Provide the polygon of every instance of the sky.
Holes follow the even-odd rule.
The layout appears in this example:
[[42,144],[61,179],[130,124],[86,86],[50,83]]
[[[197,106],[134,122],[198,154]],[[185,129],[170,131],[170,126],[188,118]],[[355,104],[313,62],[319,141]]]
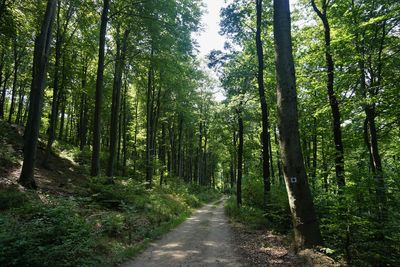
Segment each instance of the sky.
[[206,12],[204,13],[201,21],[203,30],[195,37],[198,43],[199,55],[204,61],[204,68],[209,72],[211,77],[217,80],[213,89],[214,93],[214,97],[216,101],[221,101],[225,99],[222,88],[220,88],[217,77],[213,70],[209,70],[206,65],[206,57],[210,52],[212,50],[223,50],[224,44],[227,39],[223,36],[219,35],[220,24],[220,9],[225,6],[225,0],[203,0],[205,7]]
[[218,50],[222,50],[226,39],[218,33],[220,28],[219,24],[220,22],[220,9],[225,5],[223,0],[202,0],[205,5],[206,12],[202,18],[202,23],[204,30],[200,34],[197,40],[200,46],[199,48],[201,56],[206,56],[210,51],[214,49]]
[[[207,69],[206,64],[206,57],[211,50],[223,50],[224,44],[227,40],[224,36],[219,35],[220,25],[219,27],[220,19],[220,12],[221,8],[225,6],[225,0],[203,0],[205,7],[205,11],[206,11],[203,15],[201,23],[202,23],[203,30],[198,34],[195,37],[198,43],[199,55],[204,61],[204,68]],[[218,82],[215,83],[214,92],[215,90],[214,96],[215,100],[220,101],[224,100],[223,91],[219,86]],[[218,80],[217,76],[212,70],[208,70],[211,76],[216,80]],[[290,0],[291,9],[293,9],[295,4],[297,4],[298,0]]]

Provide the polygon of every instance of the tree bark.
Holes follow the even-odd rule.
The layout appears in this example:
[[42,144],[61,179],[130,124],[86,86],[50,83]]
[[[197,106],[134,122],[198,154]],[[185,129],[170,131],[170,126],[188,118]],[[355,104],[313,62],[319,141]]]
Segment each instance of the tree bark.
[[53,89],[53,94],[51,110],[49,126],[48,133],[48,140],[46,148],[45,156],[43,161],[43,165],[46,166],[50,155],[52,146],[55,140],[56,122],[58,114],[57,108],[59,99],[58,95],[59,75],[59,71],[61,55],[62,37],[60,24],[60,20],[61,0],[58,0],[57,17],[56,23],[57,29],[56,33],[55,56],[54,74]]
[[152,186],[153,165],[152,156],[153,152],[152,151],[152,141],[153,133],[152,129],[153,123],[153,104],[152,95],[154,85],[153,84],[153,68],[152,64],[154,51],[152,46],[151,51],[150,65],[148,72],[148,83],[147,87],[146,108],[147,112],[146,113],[146,186],[149,190]]
[[12,123],[12,116],[14,115],[15,107],[15,100],[17,92],[18,71],[19,70],[20,58],[18,50],[18,46],[16,38],[16,36],[13,41],[13,48],[14,62],[14,66],[12,92],[10,108],[8,120],[9,123]]
[[35,41],[34,57],[33,62],[32,80],[30,96],[29,114],[24,136],[24,159],[21,174],[19,180],[20,184],[28,188],[35,189],[37,186],[34,177],[34,169],[35,165],[39,132],[41,116],[44,90],[46,78],[47,67],[50,48],[51,39],[52,25],[54,20],[57,3],[56,0],[48,0],[45,15],[41,26],[41,30]]
[[[129,34],[129,30],[125,30],[123,38],[121,44],[120,36],[117,36],[117,48],[115,67],[114,80],[113,89],[112,110],[111,114],[110,137],[109,157],[108,162],[107,175],[111,181],[114,174],[115,162],[115,156],[117,144],[117,140],[119,125],[121,124],[119,121],[120,107],[122,80],[123,71],[125,66],[125,60],[127,48],[127,41]],[[119,35],[119,33],[116,34]]]
[[110,0],[103,0],[103,9],[101,19],[101,23],[99,39],[99,51],[96,84],[95,109],[94,113],[93,124],[93,148],[92,153],[91,172],[91,176],[100,176],[100,166],[101,126],[101,115],[103,96],[104,60],[107,24],[108,20],[108,15]]
[[4,113],[6,101],[7,86],[8,80],[11,74],[11,73],[6,71],[5,74],[4,80],[2,84],[3,84],[3,87],[1,95],[0,110],[0,118],[4,119],[5,111]]
[[238,148],[238,156],[237,177],[237,195],[236,193],[237,199],[237,207],[240,207],[242,204],[242,179],[243,159],[243,140],[244,142],[243,133],[244,129],[243,125],[243,121],[240,110],[237,110],[238,122],[238,137],[239,141]]
[[327,13],[328,3],[324,0],[322,2],[322,11],[315,5],[315,0],[311,0],[312,5],[314,10],[322,21],[324,27],[325,45],[325,54],[327,70],[327,91],[332,114],[333,128],[334,139],[335,149],[335,166],[336,176],[339,193],[341,193],[345,185],[344,166],[344,151],[342,138],[341,123],[341,117],[339,105],[337,98],[334,91],[334,62],[332,54],[331,43],[331,34],[329,22],[327,17]]
[[269,145],[268,140],[269,132],[269,128],[268,107],[265,95],[264,82],[264,63],[263,46],[261,38],[262,10],[262,0],[256,0],[257,25],[256,36],[257,55],[258,63],[258,74],[257,78],[258,84],[258,88],[261,106],[262,118],[262,144],[263,152],[262,150],[263,163],[262,161],[263,169],[264,195],[264,205],[267,205],[268,201],[268,196],[270,189],[270,176],[269,153]]
[[280,146],[282,158],[284,176],[288,195],[289,203],[292,215],[292,220],[294,228],[296,248],[311,247],[322,244],[322,239],[316,214],[311,194],[307,180],[300,144],[296,88],[295,73],[292,51],[290,12],[288,0],[274,0],[274,33],[276,56],[277,96],[278,114],[278,122],[280,137]]

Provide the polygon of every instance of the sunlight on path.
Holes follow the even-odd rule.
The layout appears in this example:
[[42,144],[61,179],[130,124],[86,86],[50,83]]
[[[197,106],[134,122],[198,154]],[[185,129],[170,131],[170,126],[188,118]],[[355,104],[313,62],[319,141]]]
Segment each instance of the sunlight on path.
[[243,266],[237,254],[233,245],[232,234],[223,210],[223,203],[222,201],[217,204],[209,204],[196,212],[189,219],[166,235],[162,239],[151,244],[149,248],[146,250],[134,260],[123,265],[127,267],[168,266]]

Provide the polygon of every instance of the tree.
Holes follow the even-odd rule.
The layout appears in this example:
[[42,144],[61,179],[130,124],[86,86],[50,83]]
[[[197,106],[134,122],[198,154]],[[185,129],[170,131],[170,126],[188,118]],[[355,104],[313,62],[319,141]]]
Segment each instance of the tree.
[[34,177],[34,169],[36,158],[39,130],[41,117],[43,96],[46,78],[49,53],[53,21],[54,21],[56,7],[57,3],[56,0],[48,0],[47,5],[40,32],[36,38],[35,44],[33,64],[31,89],[30,94],[29,114],[24,136],[24,159],[21,174],[18,182],[25,187],[35,189],[37,186]]
[[280,136],[280,145],[284,177],[288,195],[295,235],[295,243],[297,248],[310,247],[322,244],[322,239],[312,197],[307,180],[300,143],[298,118],[297,99],[295,73],[292,51],[290,10],[289,9],[289,0],[274,0],[274,32],[276,59],[277,94],[278,110],[278,124]]
[[103,97],[103,88],[104,66],[104,59],[105,47],[108,16],[110,0],[103,0],[103,9],[101,18],[101,22],[99,38],[99,51],[97,73],[96,85],[95,108],[93,122],[93,146],[92,155],[91,172],[91,176],[100,176],[100,159],[101,125],[101,113]]
[[262,141],[263,169],[264,191],[264,203],[267,205],[268,201],[267,197],[270,190],[270,182],[269,147],[269,127],[268,108],[264,90],[264,61],[263,48],[261,36],[262,12],[263,9],[262,4],[262,0],[256,0],[256,22],[256,45],[257,49],[258,71],[257,78],[259,95],[260,99],[261,106],[262,120]]
[[110,131],[110,151],[107,170],[107,176],[112,179],[114,172],[115,159],[117,144],[117,139],[118,127],[122,122],[119,121],[120,107],[122,80],[123,71],[125,67],[125,60],[127,49],[127,45],[129,33],[128,29],[124,32],[122,40],[119,34],[119,30],[117,30],[117,35],[116,40],[117,44],[116,49],[117,49],[116,54],[115,67],[114,82],[113,86],[112,105]]
[[344,151],[342,138],[341,123],[341,118],[339,104],[334,89],[334,70],[335,66],[332,54],[331,41],[331,33],[329,21],[327,17],[327,11],[329,7],[330,1],[324,0],[322,2],[322,10],[316,6],[315,0],[311,0],[312,7],[322,22],[324,27],[325,45],[326,70],[327,72],[327,84],[326,84],[329,101],[331,107],[333,127],[334,142],[336,151],[335,156],[335,165],[337,184],[339,189],[339,193],[341,193],[344,186],[345,186],[344,167]]

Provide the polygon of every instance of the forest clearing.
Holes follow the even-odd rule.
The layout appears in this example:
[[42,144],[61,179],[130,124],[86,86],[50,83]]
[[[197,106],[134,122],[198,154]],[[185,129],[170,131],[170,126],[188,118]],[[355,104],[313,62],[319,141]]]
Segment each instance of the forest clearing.
[[333,266],[400,266],[400,2],[386,0],[97,0],[0,0],[0,266]]

